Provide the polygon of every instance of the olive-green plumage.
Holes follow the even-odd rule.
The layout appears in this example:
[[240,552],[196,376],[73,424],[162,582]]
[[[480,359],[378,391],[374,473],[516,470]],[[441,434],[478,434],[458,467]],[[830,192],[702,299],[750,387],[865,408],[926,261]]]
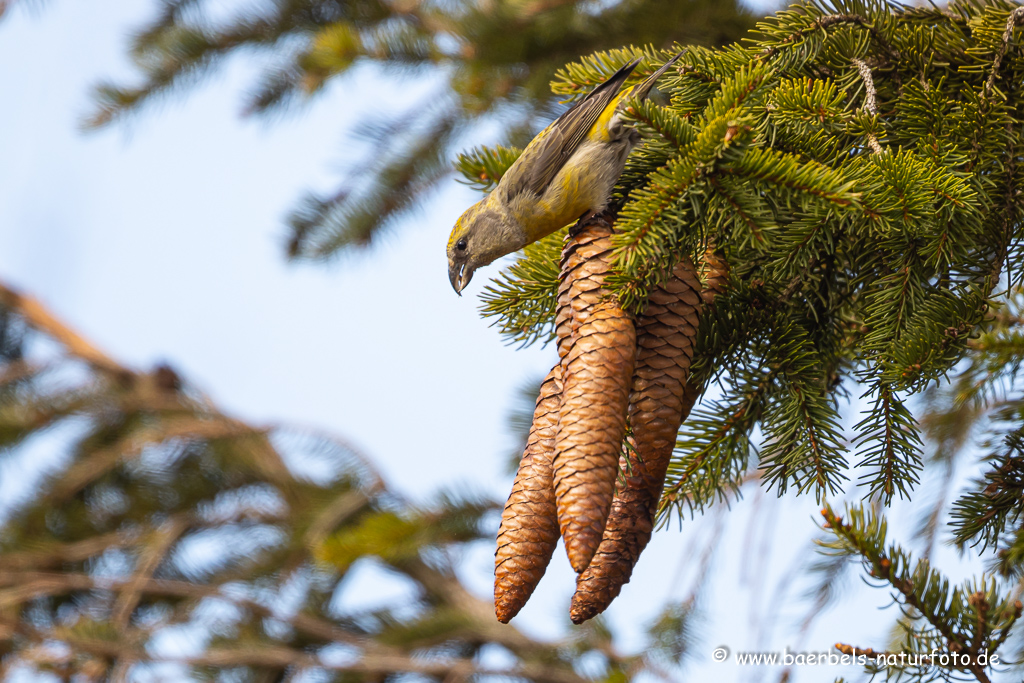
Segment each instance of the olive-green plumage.
[[468,284],[475,270],[550,234],[590,212],[601,212],[606,208],[613,188],[624,168],[627,156],[639,140],[639,134],[626,126],[621,116],[623,104],[628,100],[646,98],[657,79],[680,57],[681,52],[639,84],[620,93],[621,87],[641,60],[635,60],[625,65],[537,135],[504,175],[498,185],[487,197],[470,207],[457,221],[447,245],[449,277],[457,294]]

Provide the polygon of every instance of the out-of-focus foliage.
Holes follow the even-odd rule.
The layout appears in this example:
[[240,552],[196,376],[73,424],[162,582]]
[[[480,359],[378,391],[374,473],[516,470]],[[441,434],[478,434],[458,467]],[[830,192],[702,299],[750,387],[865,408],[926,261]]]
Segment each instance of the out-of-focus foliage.
[[[465,680],[489,676],[556,683],[627,679],[650,666],[648,657],[619,657],[601,627],[581,631],[564,643],[542,643],[495,621],[491,604],[470,594],[454,570],[470,543],[493,537],[493,502],[441,495],[430,505],[414,507],[387,489],[369,462],[338,439],[282,427],[255,427],[225,415],[166,365],[145,373],[126,368],[91,346],[32,299],[0,287],[0,472],[39,471],[41,479],[20,502],[4,501],[0,513],[0,680],[19,670],[78,680],[122,680],[145,676],[242,681],[290,680],[304,674],[331,681]],[[402,595],[374,601],[372,594],[353,595],[348,587],[362,572],[400,582]],[[589,661],[587,676],[576,671],[581,657]]]
[[954,503],[952,511],[953,540],[961,547],[996,553],[995,569],[1006,577],[1016,579],[1024,575],[1024,444],[1022,440],[1024,417],[1024,396],[1018,375],[1024,356],[1024,290],[1015,288],[984,322],[969,341],[966,359],[948,385],[931,390],[924,422],[941,446],[956,453],[966,443],[978,443],[986,451],[984,472]]
[[[452,0],[275,0],[246,4],[227,19],[216,19],[213,0],[160,0],[156,18],[136,33],[129,52],[141,79],[134,85],[104,83],[96,89],[96,107],[85,124],[91,127],[105,126],[155,100],[174,95],[221,67],[232,57],[255,62],[262,73],[245,100],[245,113],[269,114],[289,105],[302,105],[330,85],[352,88],[348,75],[359,66],[369,68],[382,88],[405,87],[414,80],[436,83],[428,93],[394,111],[373,111],[355,132],[368,144],[363,162],[351,165],[350,179],[330,195],[305,197],[291,215],[289,253],[294,258],[324,259],[344,248],[369,245],[380,228],[394,223],[451,173],[450,156],[475,123],[501,121],[502,141],[521,144],[555,114],[548,84],[556,69],[580,55],[630,42],[666,46],[674,42],[715,45],[739,39],[754,20],[735,0]],[[379,93],[368,91],[351,95],[353,105],[362,111]]]

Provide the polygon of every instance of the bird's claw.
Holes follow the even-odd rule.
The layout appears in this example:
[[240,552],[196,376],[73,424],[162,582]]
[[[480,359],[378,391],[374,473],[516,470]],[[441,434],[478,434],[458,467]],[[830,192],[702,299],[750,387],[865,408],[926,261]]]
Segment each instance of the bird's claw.
[[613,220],[607,220],[612,217],[610,213],[606,211],[598,213],[593,211],[588,211],[582,215],[574,225],[569,230],[569,235],[573,236],[579,233],[585,227],[591,225],[596,225],[611,230],[613,227]]

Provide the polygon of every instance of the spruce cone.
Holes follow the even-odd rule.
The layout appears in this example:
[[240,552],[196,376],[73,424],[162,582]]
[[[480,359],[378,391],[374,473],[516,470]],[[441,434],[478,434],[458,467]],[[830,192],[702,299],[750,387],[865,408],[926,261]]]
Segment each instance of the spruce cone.
[[569,236],[563,249],[561,283],[559,293],[560,310],[556,320],[563,379],[563,393],[555,440],[554,477],[558,522],[571,565],[578,574],[586,568],[600,543],[612,501],[620,451],[626,427],[626,412],[636,352],[636,333],[632,319],[619,305],[603,281],[612,264],[611,227],[595,220]]
[[507,623],[521,610],[542,578],[558,540],[559,534],[552,477],[552,457],[562,389],[560,364],[556,364],[548,374],[541,386],[527,443],[510,496],[503,512],[495,556],[495,613],[500,622]]
[[724,292],[728,284],[729,267],[721,253],[716,250],[713,244],[706,249],[701,267],[701,278],[704,283],[704,287],[700,294],[706,306],[712,304],[716,296]]
[[623,465],[623,478],[618,487],[601,543],[589,566],[578,578],[570,613],[572,621],[578,624],[604,611],[628,581],[637,560],[650,539],[667,469],[674,447],[678,430],[699,394],[699,388],[687,383],[702,301],[700,283],[693,265],[688,260],[679,264],[669,280],[651,293],[647,308],[637,321],[638,356],[630,395],[629,414],[632,436]]

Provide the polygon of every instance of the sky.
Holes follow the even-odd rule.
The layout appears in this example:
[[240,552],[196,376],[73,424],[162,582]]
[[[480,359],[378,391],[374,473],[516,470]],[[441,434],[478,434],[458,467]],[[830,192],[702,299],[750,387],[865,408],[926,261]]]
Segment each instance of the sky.
[[[174,97],[124,124],[85,134],[78,126],[90,108],[90,87],[102,78],[131,81],[125,56],[128,32],[152,16],[153,0],[94,3],[56,0],[32,12],[18,7],[0,26],[0,269],[0,281],[35,294],[62,318],[118,360],[142,370],[167,361],[226,411],[251,423],[313,426],[342,436],[375,461],[390,484],[413,500],[427,500],[440,489],[478,492],[503,500],[508,491],[506,415],[520,385],[545,373],[555,358],[554,348],[510,348],[476,313],[476,296],[490,271],[477,273],[468,296],[455,297],[447,279],[444,246],[453,221],[477,194],[453,181],[373,251],[325,266],[285,262],[283,219],[302,193],[333,188],[355,149],[345,132],[354,121],[429,84],[383,82],[368,68],[340,80],[300,114],[271,122],[241,118],[242,98],[255,73],[236,60],[185,98]],[[810,549],[818,506],[811,497],[786,499],[754,492],[719,522],[713,513],[657,533],[629,584],[607,615],[624,651],[641,647],[643,627],[670,601],[687,597],[695,577],[689,559],[709,545],[720,548],[711,569],[717,580],[704,602],[715,606],[715,617],[703,623],[691,675],[727,681],[752,681],[752,670],[712,661],[711,648],[725,644],[732,652],[775,649],[826,651],[837,641],[881,646],[876,610],[890,603],[885,592],[856,589],[842,606],[821,619],[802,640],[779,633],[795,633],[806,610],[796,586],[778,590],[797,564],[815,559]],[[568,634],[567,608],[574,575],[560,549],[537,593],[515,624],[540,638]],[[479,596],[489,598],[493,549],[480,545],[465,558],[464,578]],[[347,592],[371,600],[395,589],[370,574]],[[794,681],[832,680],[840,670],[813,667],[795,670]],[[966,571],[947,550],[938,554],[956,574]]]

